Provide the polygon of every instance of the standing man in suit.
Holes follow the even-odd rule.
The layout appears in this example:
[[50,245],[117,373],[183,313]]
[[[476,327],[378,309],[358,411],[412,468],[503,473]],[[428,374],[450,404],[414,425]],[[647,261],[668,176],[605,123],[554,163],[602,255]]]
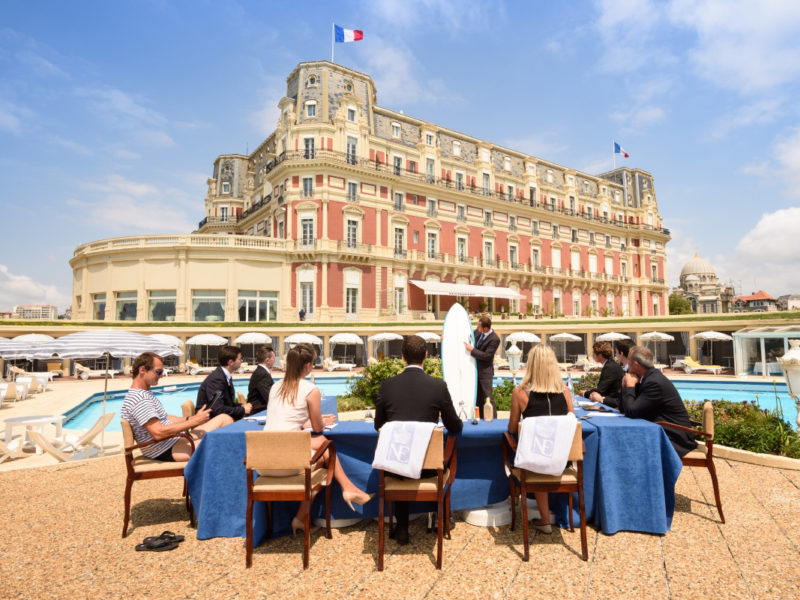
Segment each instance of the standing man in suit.
[[621,384],[624,373],[621,366],[612,359],[612,352],[611,345],[606,342],[594,342],[593,349],[594,360],[602,364],[599,381],[596,388],[580,391],[580,395],[595,402],[601,402],[612,407],[617,407]]
[[[631,418],[640,418],[652,421],[663,421],[691,428],[688,413],[676,388],[659,370],[653,367],[653,354],[648,348],[633,346],[628,356],[629,370],[623,379],[619,405],[622,413]],[[677,453],[681,457],[698,446],[692,435],[687,432],[666,427],[665,431]]]
[[270,371],[275,361],[275,354],[272,345],[260,345],[256,350],[256,359],[258,364],[249,381],[247,401],[251,404],[251,412],[256,413],[266,409],[269,399],[269,394],[274,382]]
[[236,396],[232,378],[232,374],[238,370],[242,362],[241,349],[237,346],[222,346],[219,351],[218,358],[218,367],[208,375],[199,388],[196,403],[196,411],[207,405],[211,410],[211,418],[221,414],[227,414],[235,421],[251,413],[252,406],[249,402],[242,405],[237,404],[235,400]]
[[465,347],[476,360],[478,376],[478,383],[476,404],[483,419],[483,408],[486,398],[489,398],[496,419],[497,411],[493,396],[494,356],[500,344],[500,338],[491,328],[491,319],[487,314],[479,319],[478,326],[474,333],[476,342],[474,346],[465,341]]
[[[403,340],[402,355],[407,365],[406,369],[398,375],[382,381],[376,402],[374,425],[377,431],[388,421],[417,421],[438,423],[440,416],[449,435],[456,434],[462,430],[463,424],[456,413],[450,394],[444,381],[431,377],[425,373],[422,366],[426,355],[426,342],[420,336],[412,335]],[[392,535],[401,546],[409,543],[408,525],[409,515],[409,502],[395,502],[395,514],[397,518],[397,525]],[[423,471],[423,477],[429,476]]]

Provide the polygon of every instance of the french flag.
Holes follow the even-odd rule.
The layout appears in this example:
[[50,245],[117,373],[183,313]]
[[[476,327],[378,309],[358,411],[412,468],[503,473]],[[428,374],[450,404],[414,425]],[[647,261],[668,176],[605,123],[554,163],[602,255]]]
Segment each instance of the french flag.
[[350,42],[361,41],[363,38],[363,30],[356,30],[346,29],[338,25],[334,25],[335,33],[335,42],[345,43]]
[[614,142],[614,153],[616,154],[620,154],[625,158],[629,158],[629,155],[618,143]]

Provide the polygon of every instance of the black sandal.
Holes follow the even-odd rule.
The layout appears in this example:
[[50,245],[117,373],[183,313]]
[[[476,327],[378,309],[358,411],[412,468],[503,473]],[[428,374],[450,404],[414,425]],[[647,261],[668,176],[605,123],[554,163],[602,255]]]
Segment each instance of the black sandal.
[[144,538],[143,543],[152,543],[161,540],[174,542],[179,543],[184,541],[185,537],[182,535],[177,535],[170,531],[164,531],[159,536],[155,537],[148,537]]
[[179,542],[156,538],[151,538],[151,541],[145,540],[142,544],[138,544],[135,548],[136,551],[154,551],[159,552],[172,550],[178,547]]

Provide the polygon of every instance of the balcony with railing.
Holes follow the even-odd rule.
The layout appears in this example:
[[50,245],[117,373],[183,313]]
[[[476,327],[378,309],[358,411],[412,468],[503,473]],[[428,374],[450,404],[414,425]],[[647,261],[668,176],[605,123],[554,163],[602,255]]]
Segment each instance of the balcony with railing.
[[239,218],[235,215],[229,215],[227,216],[207,216],[198,223],[198,229],[202,229],[206,226],[213,227],[226,227],[236,224]]

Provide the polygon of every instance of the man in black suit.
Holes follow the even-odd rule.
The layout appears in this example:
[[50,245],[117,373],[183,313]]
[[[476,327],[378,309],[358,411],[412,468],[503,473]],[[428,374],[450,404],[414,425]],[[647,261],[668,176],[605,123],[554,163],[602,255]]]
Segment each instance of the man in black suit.
[[[423,370],[422,365],[426,355],[426,342],[420,336],[412,335],[403,340],[402,355],[407,365],[406,369],[397,376],[384,380],[381,384],[376,402],[374,425],[377,431],[388,421],[417,421],[438,423],[440,416],[449,434],[457,434],[462,430],[463,424],[456,413],[453,403],[445,382],[427,375]],[[408,528],[409,512],[409,502],[395,502],[395,514],[397,518],[397,525],[392,535],[401,546],[409,542]],[[423,471],[423,477],[430,476]]]
[[207,376],[199,388],[196,403],[197,411],[204,405],[211,409],[211,418],[221,414],[227,414],[235,421],[251,413],[252,405],[248,402],[243,405],[237,404],[234,386],[232,380],[232,374],[238,370],[242,362],[241,348],[235,346],[222,346],[219,351],[218,358],[219,367]]
[[476,405],[480,410],[481,417],[483,418],[483,408],[486,398],[490,399],[495,419],[497,415],[496,407],[493,397],[494,356],[500,344],[500,338],[491,328],[491,318],[485,314],[479,319],[478,326],[474,333],[476,342],[474,346],[465,341],[465,347],[476,360],[478,377],[478,383]]
[[[659,370],[654,368],[652,352],[646,348],[635,346],[628,352],[629,370],[623,379],[619,405],[622,413],[631,418],[641,418],[651,421],[663,421],[687,427],[691,426],[687,411],[679,394],[675,387]],[[695,439],[687,432],[665,427],[664,429],[678,455],[682,457],[697,446]]]
[[606,342],[594,342],[593,349],[594,360],[602,364],[599,381],[596,388],[581,391],[580,395],[595,402],[601,402],[609,406],[617,408],[618,404],[618,400],[622,379],[624,374],[621,366],[612,359],[612,352],[611,345]]
[[258,364],[249,381],[247,401],[251,404],[251,412],[256,413],[266,409],[268,404],[270,391],[274,382],[270,371],[275,361],[275,354],[272,345],[260,345],[256,350],[256,360]]

